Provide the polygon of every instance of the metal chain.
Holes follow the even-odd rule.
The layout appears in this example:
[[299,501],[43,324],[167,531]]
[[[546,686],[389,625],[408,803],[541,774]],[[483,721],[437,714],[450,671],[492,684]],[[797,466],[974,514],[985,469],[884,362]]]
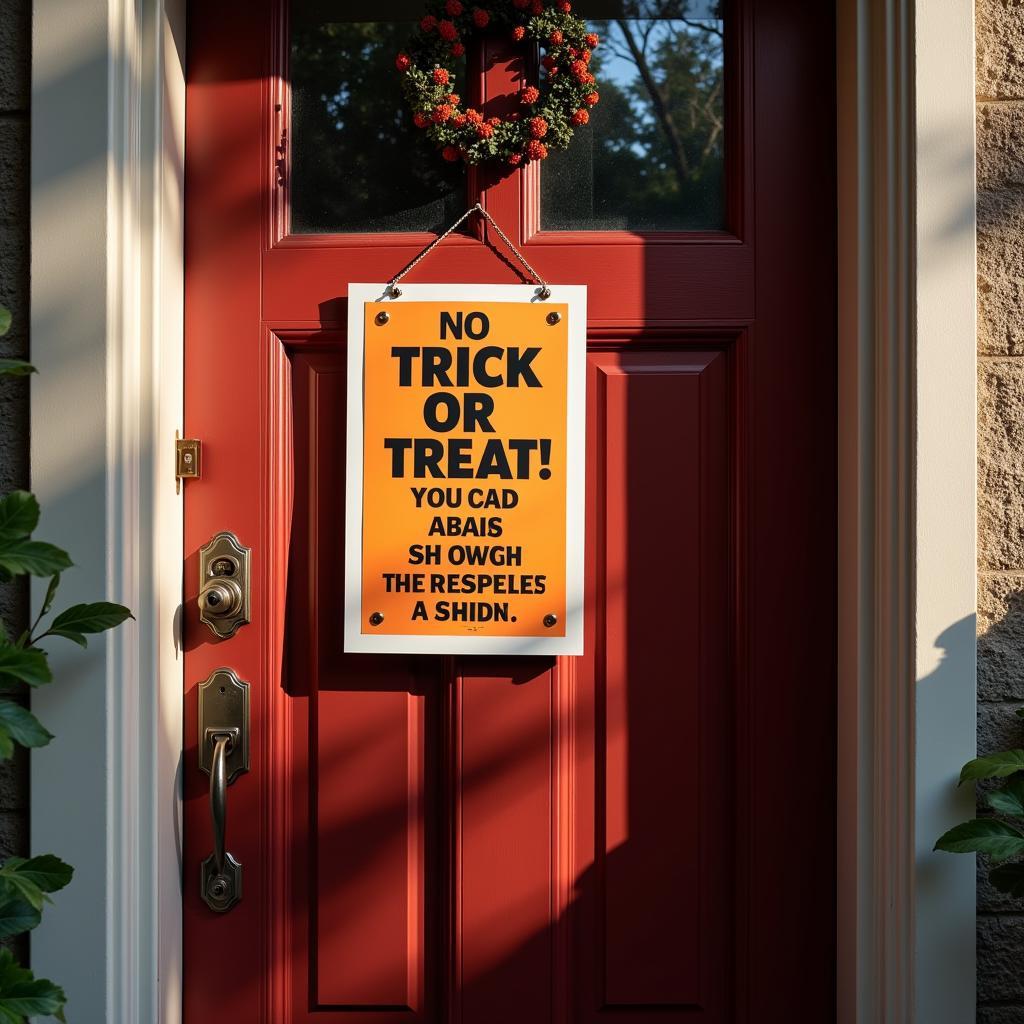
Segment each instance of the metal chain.
[[477,202],[463,214],[449,227],[423,250],[398,274],[389,282],[388,291],[394,299],[402,294],[397,285],[400,280],[431,253],[437,246],[475,212],[479,212],[491,225],[502,240],[511,250],[530,274],[540,286],[539,297],[544,300],[550,297],[551,289],[507,236],[492,216]]

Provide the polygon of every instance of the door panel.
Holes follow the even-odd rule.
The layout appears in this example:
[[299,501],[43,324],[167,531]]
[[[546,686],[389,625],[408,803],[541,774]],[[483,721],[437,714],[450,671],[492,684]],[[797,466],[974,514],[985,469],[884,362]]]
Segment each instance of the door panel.
[[[589,286],[585,655],[560,659],[355,656],[342,652],[346,282],[390,279],[434,236],[427,233],[290,234],[288,11],[276,0],[228,0],[189,8],[186,186],[186,433],[204,439],[204,478],[186,484],[185,1024],[398,1024],[539,1024],[824,1021],[834,1018],[835,353],[832,12],[786,0],[725,4],[725,228],[692,232],[542,231],[542,165],[504,176],[471,170],[465,205],[480,199],[546,279]],[[229,787],[228,847],[244,865],[244,899],[228,915],[213,915],[198,898],[198,864],[212,849],[206,778],[197,771],[195,686],[224,664],[252,683],[252,770]],[[195,615],[195,552],[222,528],[253,547],[253,621],[229,641],[214,642]],[[455,234],[409,276],[416,281],[517,282],[516,261],[490,229]],[[498,38],[471,55],[465,92],[488,112],[502,106],[531,62]],[[361,210],[346,197],[345,214],[358,224]]]
[[733,715],[734,669],[729,642],[729,608],[733,569],[730,548],[734,519],[729,481],[733,457],[731,344],[714,351],[689,350],[667,338],[657,347],[598,352],[591,356],[588,411],[592,440],[589,465],[588,643],[575,673],[574,892],[579,989],[586,1020],[610,1014],[624,1021],[648,1019],[653,1012],[671,1019],[726,1021],[733,961],[728,939],[732,909],[735,721]]
[[325,349],[324,339],[305,345],[292,340],[290,366],[295,495],[290,548],[283,691],[289,694],[292,752],[301,752],[292,823],[286,836],[297,845],[283,905],[291,918],[295,945],[285,967],[294,1020],[315,1019],[432,1020],[431,1004],[435,997],[428,971],[437,940],[440,876],[434,850],[437,840],[439,671],[429,660],[406,657],[382,658],[343,654],[337,641],[343,609],[345,430],[346,364],[336,345]]

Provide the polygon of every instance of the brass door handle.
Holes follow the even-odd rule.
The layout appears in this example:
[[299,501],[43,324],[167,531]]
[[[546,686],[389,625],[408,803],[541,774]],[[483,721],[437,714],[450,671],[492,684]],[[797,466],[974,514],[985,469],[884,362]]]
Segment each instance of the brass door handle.
[[231,669],[223,668],[215,671],[199,688],[199,725],[200,769],[209,773],[209,800],[214,850],[202,863],[200,896],[211,910],[220,913],[230,910],[241,898],[242,866],[226,848],[227,806],[227,789],[237,776],[249,769],[249,711],[248,684],[238,678]]
[[209,790],[211,817],[214,840],[214,864],[217,875],[224,875],[226,854],[227,785],[227,756],[233,745],[233,737],[227,733],[216,735],[213,756]]
[[209,798],[214,844],[214,851],[203,863],[202,896],[207,905],[216,912],[222,913],[231,909],[241,898],[241,865],[226,848],[228,765],[228,757],[238,740],[238,729],[223,731],[208,730],[209,740],[213,745],[210,773]]

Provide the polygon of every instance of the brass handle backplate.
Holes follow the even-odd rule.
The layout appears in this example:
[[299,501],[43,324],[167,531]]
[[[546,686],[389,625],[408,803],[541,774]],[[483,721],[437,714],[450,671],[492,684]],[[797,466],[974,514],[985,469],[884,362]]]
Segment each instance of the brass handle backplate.
[[239,627],[250,622],[251,549],[244,547],[233,533],[222,531],[200,549],[199,566],[200,571],[198,604],[200,620],[220,639],[231,638]]
[[249,770],[249,686],[230,669],[221,667],[199,686],[199,768],[210,775],[209,796],[214,849],[201,865],[201,897],[210,909],[221,914],[228,911],[242,898],[242,866],[226,848],[227,804],[227,787],[241,774]]

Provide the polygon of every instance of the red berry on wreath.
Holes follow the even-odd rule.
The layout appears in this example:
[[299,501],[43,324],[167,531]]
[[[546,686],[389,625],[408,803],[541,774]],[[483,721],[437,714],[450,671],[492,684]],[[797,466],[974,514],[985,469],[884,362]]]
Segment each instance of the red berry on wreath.
[[571,116],[570,120],[573,125],[578,126],[586,125],[589,122],[590,116],[586,109],[581,108],[575,111]]
[[522,154],[518,153],[514,153],[509,156],[507,161],[509,165],[514,167],[520,165],[522,161]]
[[525,36],[525,28],[522,26],[515,26],[512,31],[512,37],[514,41],[518,42],[522,41]]
[[447,0],[445,8],[447,14],[452,17],[457,17],[463,13],[464,7],[461,0]]
[[461,101],[461,97],[457,94],[452,93],[447,96],[445,101],[454,107],[458,106]]
[[460,42],[455,42],[451,48],[451,54],[455,57],[462,57],[465,53],[465,46]]
[[552,72],[556,69],[557,61],[553,56],[547,55],[542,60],[542,64],[548,72]]
[[450,105],[443,103],[435,107],[431,115],[432,122],[440,124],[450,119],[454,113]]
[[596,48],[599,44],[599,36],[595,33],[589,33],[586,37],[586,44],[592,49]]
[[472,15],[472,19],[475,26],[482,29],[488,25],[490,18],[490,16],[486,10],[477,7],[473,9]]
[[533,117],[527,122],[530,132],[534,139],[539,139],[544,137],[548,131],[548,122],[542,117]]
[[395,60],[395,65],[398,71],[403,72],[407,71],[411,65],[411,61],[408,55],[404,53],[399,53]]
[[537,102],[540,96],[539,89],[533,86],[527,86],[520,94],[520,102],[524,104],[531,105]]
[[588,72],[580,76],[579,80],[581,84],[589,85],[595,83],[595,76],[591,73]]
[[453,22],[446,20],[442,20],[439,24],[438,28],[439,34],[444,41],[451,42],[455,41],[458,37],[457,29]]
[[596,105],[599,101],[599,95],[596,91],[588,94],[584,97],[584,101],[588,106],[592,106]]
[[455,115],[452,119],[452,123],[457,127],[461,127],[467,123],[467,118],[465,114],[460,114]]
[[419,128],[425,128],[431,123],[429,117],[425,114],[421,112],[416,112],[413,117],[414,124]]
[[483,117],[478,111],[473,108],[469,108],[466,112],[467,119],[471,122],[479,124],[483,121]]
[[592,56],[592,52],[588,49],[584,49],[581,54],[581,58],[585,64],[589,64]]
[[533,160],[543,160],[548,154],[547,147],[542,143],[536,139],[532,139],[527,142],[525,149],[525,154],[528,159]]
[[557,10],[564,14],[568,14],[571,10],[571,3],[567,0],[560,0],[556,5]]
[[426,33],[432,32],[437,26],[438,22],[436,17],[432,15],[425,15],[420,22],[420,27],[423,32]]
[[548,37],[549,43],[553,45],[562,45],[564,38],[564,36],[561,30],[556,29],[551,32]]
[[460,151],[455,146],[447,145],[442,150],[442,155],[445,160],[449,162],[454,162],[460,158]]
[[480,139],[485,139],[492,137],[494,133],[494,129],[490,124],[485,122],[486,123],[481,123],[476,126],[476,133]]
[[443,85],[448,83],[449,79],[449,74],[446,68],[437,67],[433,69],[432,76],[433,82],[438,85]]
[[574,60],[570,66],[570,69],[575,76],[580,79],[587,74],[587,66],[585,62],[581,60]]
[[500,117],[493,116],[495,117],[490,117],[487,121],[488,124],[495,127],[500,126],[502,122]]

